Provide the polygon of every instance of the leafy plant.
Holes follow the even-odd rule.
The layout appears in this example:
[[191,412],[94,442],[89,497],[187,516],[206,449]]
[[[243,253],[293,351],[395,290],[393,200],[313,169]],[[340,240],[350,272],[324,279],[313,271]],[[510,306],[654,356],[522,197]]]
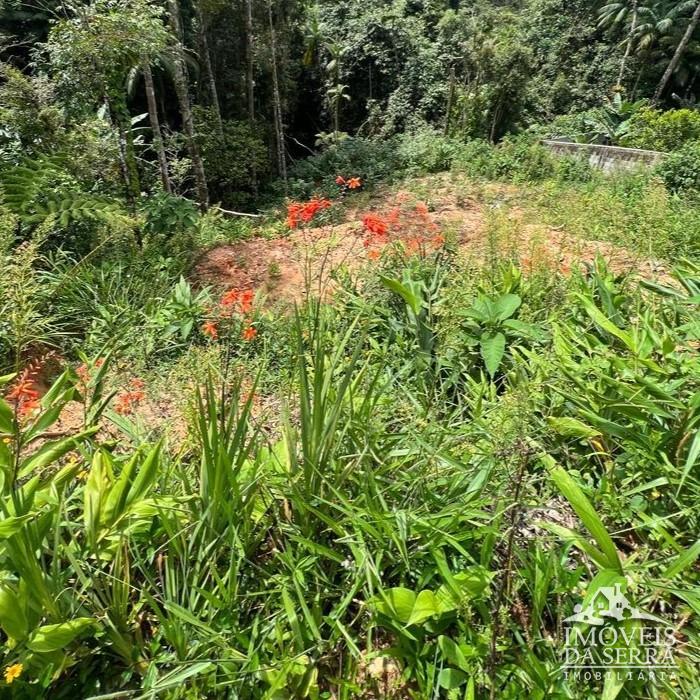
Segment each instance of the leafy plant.
[[492,380],[496,375],[506,355],[507,348],[518,341],[542,339],[543,334],[538,328],[515,318],[523,300],[517,294],[507,293],[494,298],[482,295],[476,299],[471,307],[460,314],[465,319],[462,323],[463,340],[468,348],[478,347],[485,368]]

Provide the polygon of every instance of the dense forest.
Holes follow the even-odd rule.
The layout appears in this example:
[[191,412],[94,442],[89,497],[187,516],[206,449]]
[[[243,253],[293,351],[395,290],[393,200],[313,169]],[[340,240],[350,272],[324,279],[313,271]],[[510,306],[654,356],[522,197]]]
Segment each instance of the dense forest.
[[700,699],[700,1],[693,0],[70,0],[0,0],[0,698],[348,700],[355,698],[482,700]]
[[[692,108],[698,75],[697,9],[692,2],[662,2],[645,5],[633,0],[612,4],[547,0],[508,2],[298,2],[154,3],[148,2],[32,3],[4,0],[0,52],[3,82],[0,100],[3,121],[1,162],[4,169],[26,158],[65,157],[60,169],[71,192],[119,199],[133,210],[147,194],[164,193],[185,196],[204,208],[213,203],[252,210],[273,195],[298,190],[309,176],[309,168],[294,169],[297,161],[348,139],[391,139],[430,128],[454,138],[498,141],[508,134],[523,133],[568,114],[564,136],[576,136],[572,119],[581,132],[612,139],[625,135],[618,128],[636,112],[657,107]],[[658,146],[636,130],[631,145]],[[693,115],[675,129],[699,130]]]

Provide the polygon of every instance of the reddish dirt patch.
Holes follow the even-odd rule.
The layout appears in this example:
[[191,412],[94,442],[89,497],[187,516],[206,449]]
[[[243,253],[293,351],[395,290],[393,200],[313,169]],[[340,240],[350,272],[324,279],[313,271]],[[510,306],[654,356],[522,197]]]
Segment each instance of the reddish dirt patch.
[[[331,272],[341,266],[357,269],[368,261],[368,255],[362,244],[363,233],[360,212],[350,210],[346,222],[332,226],[324,226],[291,232],[287,237],[274,239],[256,238],[232,244],[218,245],[202,252],[194,267],[191,279],[199,286],[209,285],[216,289],[252,288],[265,292],[269,303],[299,301],[308,287],[314,293],[324,294],[333,288]],[[447,177],[437,177],[423,182],[430,205],[429,221],[449,239],[456,241],[463,256],[479,262],[491,255],[507,255],[520,260],[523,267],[544,267],[566,273],[582,263],[592,263],[600,254],[612,270],[618,272],[633,272],[642,276],[668,281],[665,266],[657,260],[645,259],[630,251],[605,241],[585,240],[571,235],[562,229],[527,223],[523,209],[504,207],[502,215],[508,223],[505,232],[490,233],[487,223],[492,215],[499,215],[499,204],[491,208],[457,191]],[[390,195],[380,195],[370,210],[389,217],[396,208],[412,209],[419,201],[415,194],[401,191]],[[513,197],[512,187],[490,187],[489,195],[505,202]],[[391,240],[409,240],[413,234],[410,227],[391,235]]]

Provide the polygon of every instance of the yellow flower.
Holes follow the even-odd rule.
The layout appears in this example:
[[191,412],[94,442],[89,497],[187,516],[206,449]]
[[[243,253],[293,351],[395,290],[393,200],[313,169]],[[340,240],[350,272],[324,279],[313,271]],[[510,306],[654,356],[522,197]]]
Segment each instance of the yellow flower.
[[4,437],[2,440],[3,443],[7,445],[11,443],[12,441],[10,437]]
[[4,675],[6,683],[10,684],[16,679],[20,676],[23,670],[23,666],[21,663],[17,663],[10,666],[5,669]]

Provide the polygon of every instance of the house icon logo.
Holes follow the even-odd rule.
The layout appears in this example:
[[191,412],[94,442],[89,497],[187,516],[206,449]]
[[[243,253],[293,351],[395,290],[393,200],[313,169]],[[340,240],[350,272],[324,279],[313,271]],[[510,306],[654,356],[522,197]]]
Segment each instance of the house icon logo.
[[617,583],[613,586],[607,587],[601,587],[596,591],[595,595],[585,608],[579,603],[574,608],[574,614],[564,619],[564,622],[573,623],[582,623],[592,625],[603,625],[613,620],[619,621],[628,620],[647,620],[659,623],[665,623],[662,619],[647,613],[632,605],[622,591],[621,583]]

